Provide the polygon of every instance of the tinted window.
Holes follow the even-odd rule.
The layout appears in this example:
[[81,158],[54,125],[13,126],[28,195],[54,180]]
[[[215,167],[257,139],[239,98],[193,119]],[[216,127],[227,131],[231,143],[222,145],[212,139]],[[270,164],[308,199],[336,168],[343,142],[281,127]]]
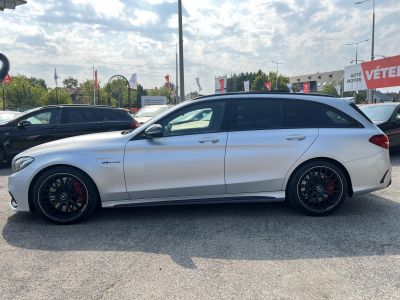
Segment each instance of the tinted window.
[[95,111],[96,119],[99,121],[128,121],[131,119],[129,115],[126,111],[118,109],[96,109]]
[[82,123],[93,122],[98,121],[95,114],[93,109],[77,108],[73,109],[67,109],[67,117],[68,123]]
[[164,136],[170,136],[194,134],[208,133],[220,131],[222,126],[224,114],[224,103],[218,102],[220,103],[208,103],[199,105],[191,106],[176,113],[168,117],[161,122],[164,130]]
[[253,100],[238,100],[236,106],[236,116],[235,121],[237,130],[271,129],[276,128],[281,128],[283,124],[282,123],[282,101],[275,99],[255,99]]
[[284,111],[284,126],[287,128],[333,128],[360,127],[359,123],[349,116],[342,112],[328,105],[311,101],[291,100],[285,100]]
[[42,125],[55,124],[59,124],[61,119],[61,110],[56,109],[58,110],[54,110],[40,111],[36,113],[29,115],[25,120],[29,122],[33,125]]

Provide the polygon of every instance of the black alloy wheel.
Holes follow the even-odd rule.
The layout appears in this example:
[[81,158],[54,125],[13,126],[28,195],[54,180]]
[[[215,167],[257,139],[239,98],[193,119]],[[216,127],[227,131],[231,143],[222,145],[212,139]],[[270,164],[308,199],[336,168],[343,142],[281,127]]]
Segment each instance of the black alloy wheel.
[[97,203],[97,194],[93,184],[86,174],[72,168],[66,168],[61,170],[58,168],[46,172],[39,177],[34,186],[33,193],[34,204],[37,211],[49,220],[55,223],[64,224],[74,223],[79,221],[93,212]]
[[315,162],[303,166],[295,173],[290,183],[288,194],[289,200],[292,205],[311,215],[325,215],[331,213],[341,205],[346,197],[347,191],[347,180],[340,168],[335,165],[328,162],[319,163]]

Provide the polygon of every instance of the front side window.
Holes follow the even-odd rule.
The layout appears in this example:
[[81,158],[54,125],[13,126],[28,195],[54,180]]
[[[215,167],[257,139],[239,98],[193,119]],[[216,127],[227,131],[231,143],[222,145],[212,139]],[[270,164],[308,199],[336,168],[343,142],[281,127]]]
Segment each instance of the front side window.
[[217,132],[221,130],[224,114],[224,103],[220,102],[216,103],[207,103],[190,107],[182,110],[168,117],[161,122],[163,127],[163,136],[171,136],[206,133]]
[[238,100],[236,105],[235,130],[258,130],[280,128],[282,127],[282,101],[278,99],[256,99],[248,100],[242,99],[244,100]]
[[328,105],[312,101],[292,100],[285,100],[284,109],[284,127],[287,128],[349,128],[360,127],[360,124],[352,118],[346,114]]
[[40,112],[31,115],[27,118],[25,120],[29,122],[32,125],[43,125],[54,124],[58,124],[60,123],[61,115],[61,110],[48,110],[50,111]]

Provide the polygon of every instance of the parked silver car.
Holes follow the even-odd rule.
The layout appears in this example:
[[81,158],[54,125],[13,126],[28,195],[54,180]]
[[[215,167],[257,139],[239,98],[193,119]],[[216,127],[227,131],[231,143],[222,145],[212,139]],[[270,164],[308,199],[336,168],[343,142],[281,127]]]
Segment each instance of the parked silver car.
[[140,124],[143,124],[149,121],[156,116],[160,114],[170,108],[172,106],[166,105],[150,105],[142,108],[134,115],[133,116],[136,121]]
[[64,224],[78,221],[88,216],[98,207],[120,207],[136,205],[179,203],[278,201],[286,199],[295,207],[310,215],[323,215],[331,213],[341,205],[346,197],[386,188],[391,183],[391,170],[388,139],[377,127],[364,117],[353,103],[347,100],[313,95],[291,94],[250,94],[242,93],[210,96],[183,103],[156,117],[144,125],[132,131],[105,133],[82,136],[60,140],[35,147],[16,156],[12,163],[12,174],[9,178],[9,190],[12,196],[11,207],[18,211],[34,211],[53,222]]

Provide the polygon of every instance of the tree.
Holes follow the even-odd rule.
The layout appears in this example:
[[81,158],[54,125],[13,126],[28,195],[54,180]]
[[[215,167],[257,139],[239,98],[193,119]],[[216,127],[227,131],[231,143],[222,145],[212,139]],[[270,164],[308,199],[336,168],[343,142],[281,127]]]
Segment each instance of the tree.
[[37,78],[33,77],[31,77],[27,79],[30,84],[30,85],[38,87],[45,89],[47,89],[47,85],[44,79]]
[[330,95],[332,96],[339,97],[339,95],[334,84],[326,84],[323,89],[322,92],[322,94]]
[[266,91],[265,83],[270,80],[269,79],[268,76],[260,70],[257,74],[252,83],[251,84],[251,90],[261,92]]
[[78,80],[72,77],[69,77],[63,80],[63,86],[66,88],[78,88]]
[[44,105],[67,104],[71,104],[73,102],[72,101],[67,91],[61,88],[55,88],[53,89],[48,89],[46,96],[46,100]]
[[[13,80],[11,84],[5,86],[6,102],[6,107],[10,109],[15,109],[21,107],[34,107],[38,106],[45,105],[47,101],[46,95],[48,90],[43,87],[44,80],[37,79],[33,77],[29,79],[25,76],[21,75],[13,76]],[[36,83],[34,86],[32,82]]]

